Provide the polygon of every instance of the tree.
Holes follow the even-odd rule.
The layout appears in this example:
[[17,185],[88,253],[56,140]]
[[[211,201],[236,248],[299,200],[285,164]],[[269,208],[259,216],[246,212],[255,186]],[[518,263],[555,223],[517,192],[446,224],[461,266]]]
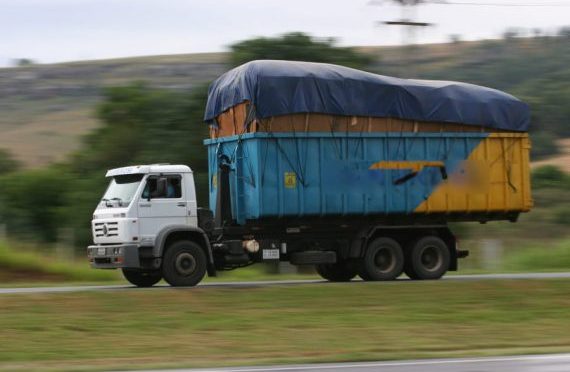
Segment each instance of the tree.
[[20,167],[20,163],[12,157],[10,153],[4,149],[0,149],[0,175],[10,173],[15,171],[19,169]]
[[562,27],[558,32],[558,36],[566,38],[570,38],[570,26],[565,26],[567,27]]
[[25,58],[15,59],[14,64],[18,67],[26,67],[33,66],[35,63],[35,61],[31,59]]
[[457,44],[461,42],[462,40],[462,38],[460,34],[452,34],[450,35],[449,36],[449,41],[454,44]]
[[103,178],[106,170],[127,165],[159,163],[186,164],[191,166],[194,173],[199,206],[208,206],[208,173],[207,152],[202,142],[208,135],[208,127],[203,121],[203,115],[207,93],[207,86],[196,87],[192,92],[177,92],[152,88],[142,83],[136,83],[126,86],[108,88],[104,93],[104,100],[97,108],[97,115],[103,125],[86,137],[83,148],[74,155],[67,165],[69,173],[74,175],[68,194],[70,202],[61,208],[62,222],[74,229],[77,245],[87,245],[91,239],[90,222],[93,209],[102,195],[108,181]]
[[503,38],[506,40],[511,40],[517,37],[521,36],[521,30],[517,28],[508,28],[503,34]]
[[364,68],[372,62],[369,56],[356,52],[353,48],[337,47],[335,38],[319,39],[315,38],[303,33],[295,32],[272,38],[261,37],[236,43],[231,46],[232,53],[230,59],[233,65],[239,65],[253,60],[266,59],[286,60],[320,62],[337,64],[355,68]]

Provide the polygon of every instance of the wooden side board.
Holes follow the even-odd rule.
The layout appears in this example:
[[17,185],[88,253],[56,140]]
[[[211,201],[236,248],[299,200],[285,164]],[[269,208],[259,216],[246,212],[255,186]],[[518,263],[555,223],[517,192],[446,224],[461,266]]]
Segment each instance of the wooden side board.
[[303,113],[278,116],[252,121],[248,124],[246,119],[249,108],[249,102],[244,102],[229,109],[217,117],[217,125],[210,125],[210,139],[254,132],[492,132],[504,132],[493,128],[455,123],[429,122],[417,121],[394,118],[389,118],[333,115],[316,113]]

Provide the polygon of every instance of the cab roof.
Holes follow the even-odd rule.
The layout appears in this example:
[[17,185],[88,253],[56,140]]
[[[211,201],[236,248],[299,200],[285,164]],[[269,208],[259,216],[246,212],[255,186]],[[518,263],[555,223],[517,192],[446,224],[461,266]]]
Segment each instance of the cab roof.
[[130,166],[112,169],[108,170],[105,177],[113,177],[121,175],[140,174],[168,173],[193,173],[189,166],[183,165],[157,164],[152,164],[150,165],[140,165]]

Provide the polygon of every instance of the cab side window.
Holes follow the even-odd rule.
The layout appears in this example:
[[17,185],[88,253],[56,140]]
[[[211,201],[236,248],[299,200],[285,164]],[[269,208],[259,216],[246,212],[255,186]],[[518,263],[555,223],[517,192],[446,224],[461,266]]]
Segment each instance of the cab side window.
[[181,176],[173,175],[175,176],[166,176],[167,184],[166,193],[162,195],[159,194],[157,188],[157,183],[158,177],[148,177],[145,188],[143,191],[142,196],[143,199],[148,199],[149,197],[152,199],[174,199],[182,197]]

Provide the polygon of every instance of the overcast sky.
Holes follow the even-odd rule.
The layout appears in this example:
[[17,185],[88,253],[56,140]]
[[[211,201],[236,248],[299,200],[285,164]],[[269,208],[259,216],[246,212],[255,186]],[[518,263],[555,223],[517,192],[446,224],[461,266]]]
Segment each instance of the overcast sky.
[[[30,58],[42,63],[76,60],[109,58],[142,55],[169,54],[224,51],[232,42],[256,36],[270,36],[293,31],[301,31],[324,37],[335,36],[344,45],[393,45],[402,42],[401,30],[396,27],[376,26],[376,22],[401,18],[401,8],[392,5],[374,6],[367,5],[368,0],[113,0],[0,0],[0,66],[7,66],[15,58]],[[447,41],[450,34],[461,34],[464,40],[499,37],[507,27],[541,28],[553,32],[559,27],[570,24],[570,7],[557,6],[549,7],[438,5],[422,5],[415,10],[417,20],[437,24],[418,35],[416,41],[421,43]],[[477,3],[534,4],[557,3],[570,4],[570,0],[470,0]]]

